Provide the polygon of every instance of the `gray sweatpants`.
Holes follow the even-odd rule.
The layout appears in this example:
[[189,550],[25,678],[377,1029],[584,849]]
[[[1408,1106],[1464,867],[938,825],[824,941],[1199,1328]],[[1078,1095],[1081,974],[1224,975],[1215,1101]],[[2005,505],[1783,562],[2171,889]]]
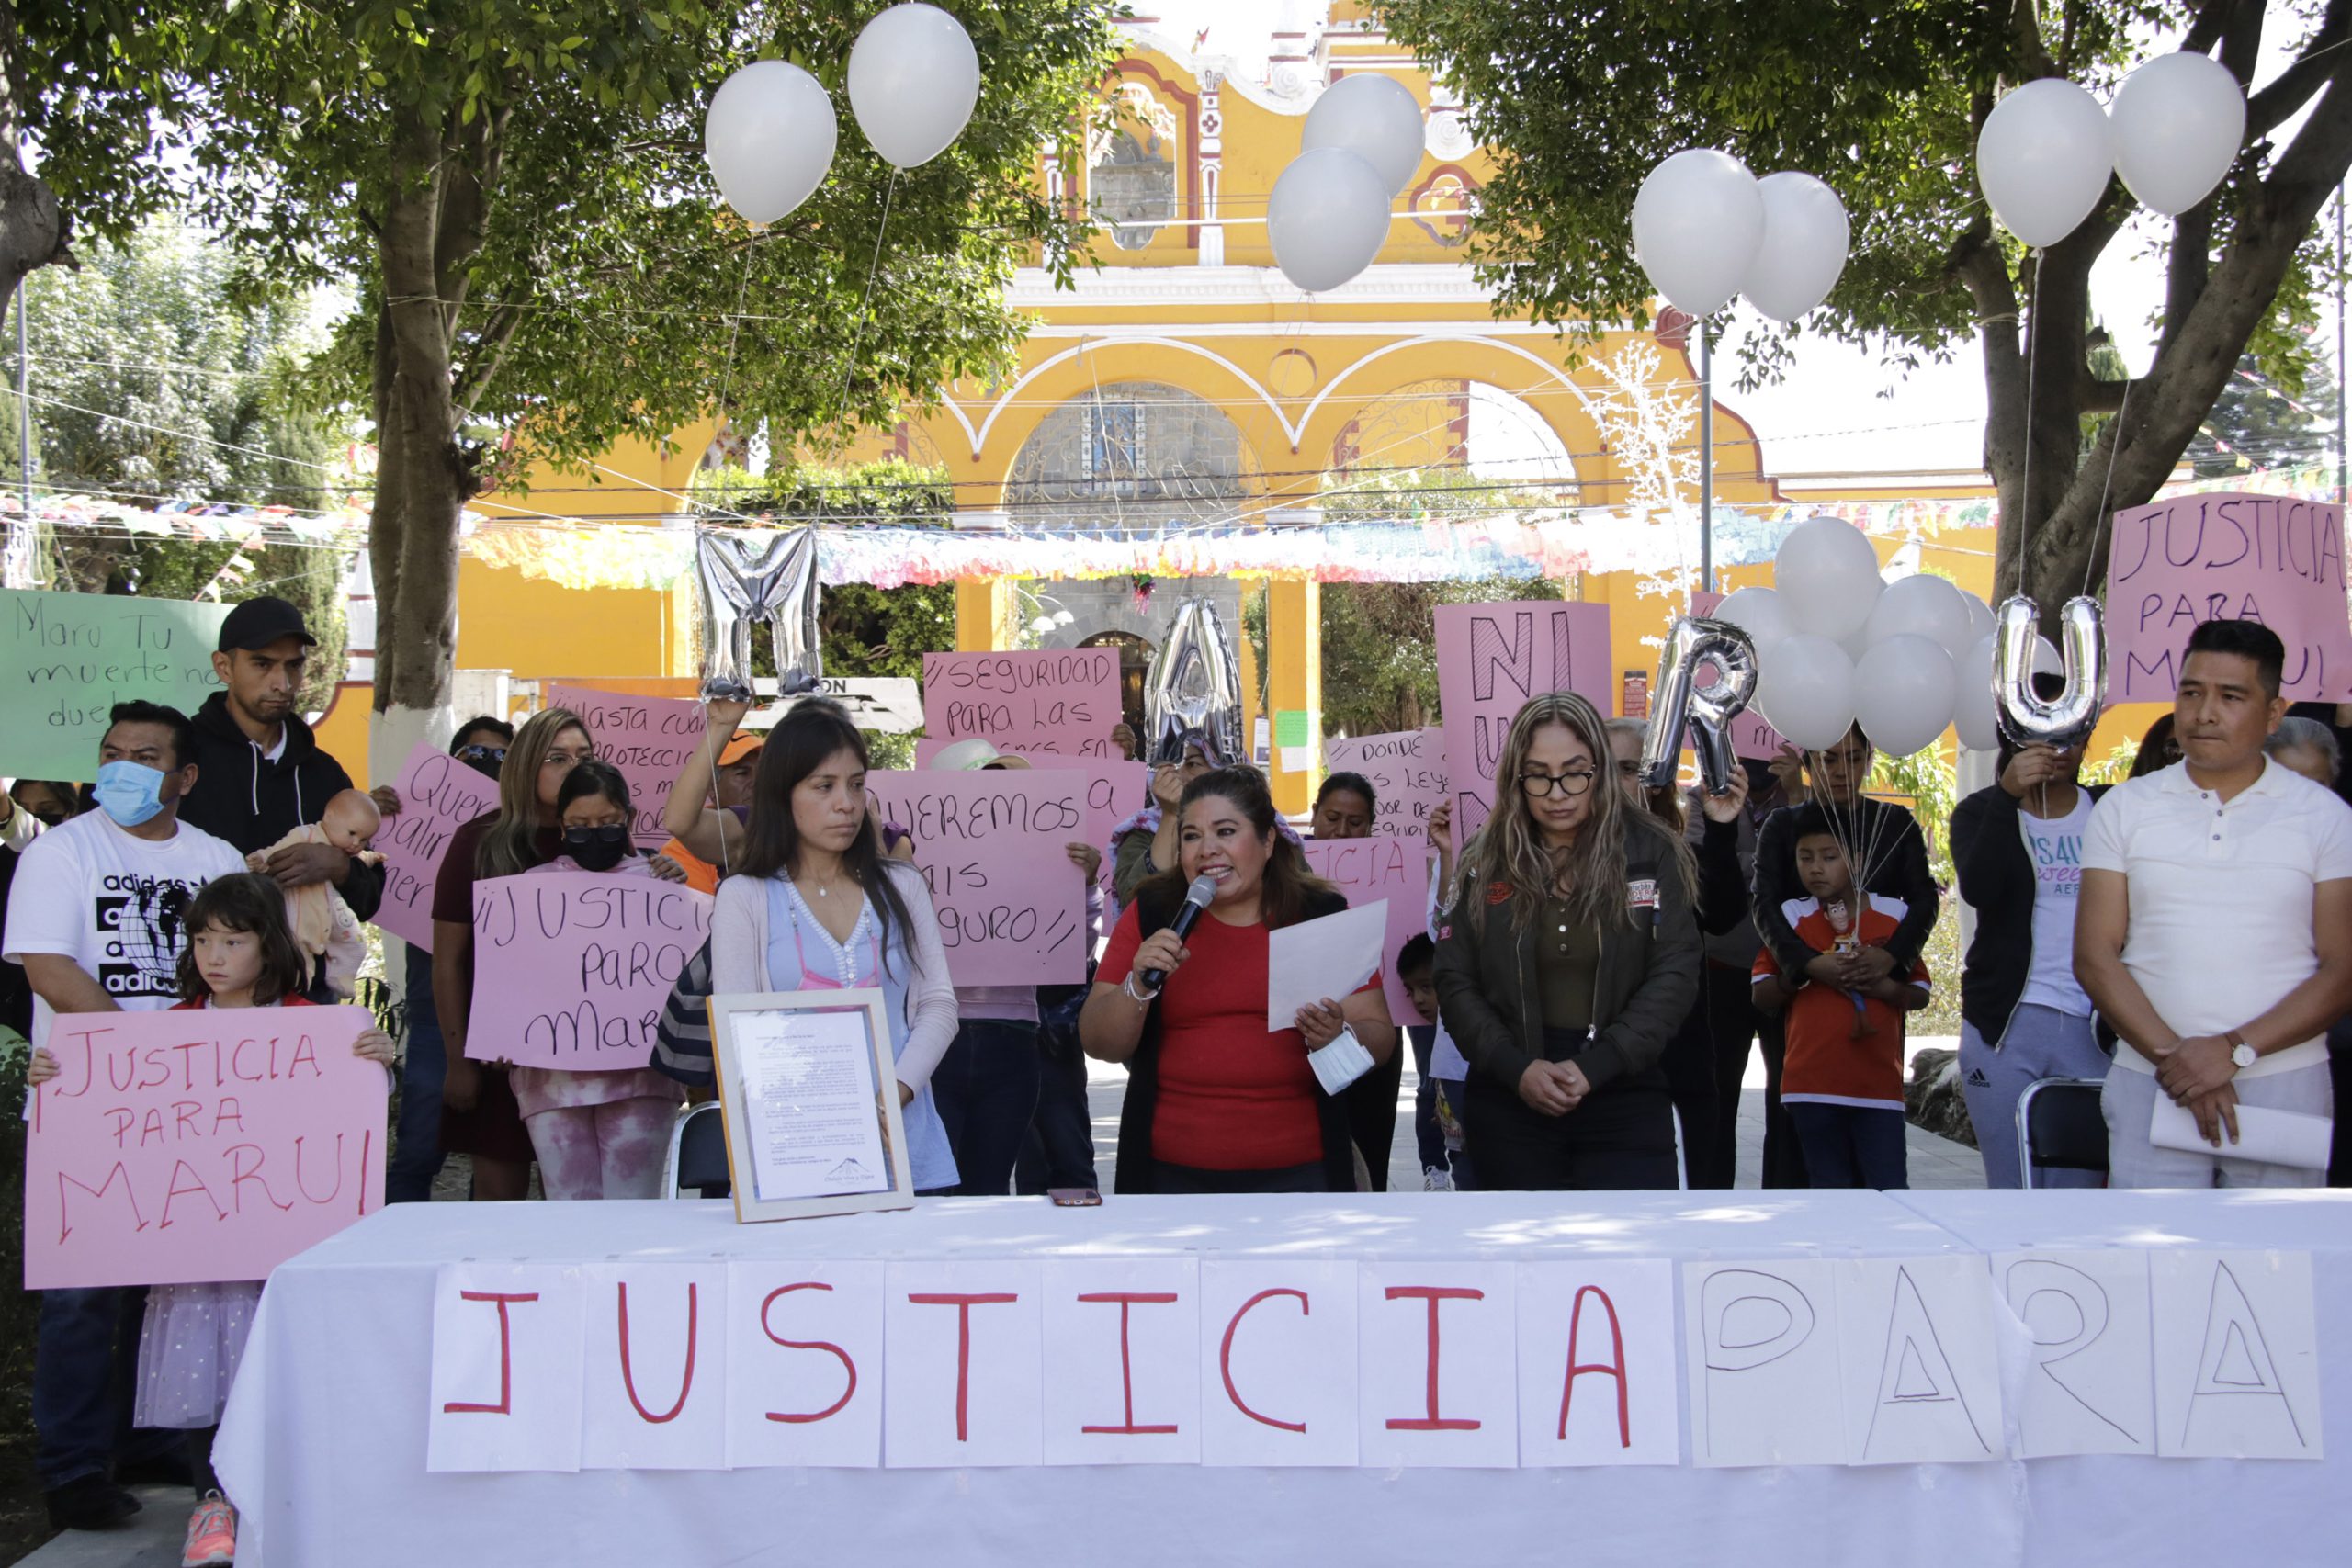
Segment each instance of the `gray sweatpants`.
[[[2018,1100],[2029,1084],[2044,1077],[2105,1078],[2111,1061],[2098,1043],[2090,1018],[2037,1005],[2022,1005],[2015,1009],[1996,1049],[1984,1041],[1976,1030],[1963,1021],[1957,1063],[1968,1113],[1983,1157],[1988,1188],[2013,1189],[2020,1185],[2020,1155],[2016,1117]],[[2094,1188],[2103,1185],[2103,1178],[2095,1171],[2048,1169],[2039,1173],[2037,1186]]]
[[[2195,1153],[2154,1147],[2149,1139],[2149,1127],[2161,1088],[2154,1075],[2117,1062],[2108,1073],[2101,1101],[2109,1132],[2111,1187],[2185,1189],[2324,1187],[2326,1171],[2231,1157],[2219,1151]],[[2329,1066],[2324,1063],[2265,1077],[2237,1079],[2235,1087],[2239,1103],[2320,1115],[2333,1114],[2333,1090]]]

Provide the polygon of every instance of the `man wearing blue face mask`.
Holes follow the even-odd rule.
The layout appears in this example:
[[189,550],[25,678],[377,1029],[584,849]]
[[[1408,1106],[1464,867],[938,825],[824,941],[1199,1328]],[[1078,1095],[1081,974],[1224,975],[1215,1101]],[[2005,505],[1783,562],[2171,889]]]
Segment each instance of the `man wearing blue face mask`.
[[[197,778],[196,739],[189,719],[174,709],[145,702],[116,704],[101,746],[95,795],[98,807],[46,830],[24,849],[7,904],[6,958],[23,966],[34,994],[33,1044],[43,1048],[57,1014],[168,1010],[178,998],[176,965],[187,942],[184,914],[198,890],[214,878],[243,871],[243,859],[232,845],[178,819],[181,802]],[[35,1461],[53,1527],[96,1529],[122,1523],[139,1505],[110,1473],[117,1463],[141,1457],[135,1439],[118,1453],[117,1432],[129,1428],[130,1381],[117,1376],[118,1343],[136,1346],[144,1289],[82,1289],[43,1292],[41,1296],[31,1400],[38,1440]]]

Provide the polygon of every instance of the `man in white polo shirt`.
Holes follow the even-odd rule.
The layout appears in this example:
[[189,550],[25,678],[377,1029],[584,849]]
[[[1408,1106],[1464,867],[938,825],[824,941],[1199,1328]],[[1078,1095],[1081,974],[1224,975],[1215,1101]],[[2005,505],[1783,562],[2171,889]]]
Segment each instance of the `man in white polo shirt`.
[[[2288,708],[2280,694],[2284,650],[2277,635],[2256,622],[2220,620],[2200,624],[2188,640],[2176,696],[2175,727],[2184,761],[2115,787],[2097,805],[2086,833],[2074,954],[2076,976],[2121,1041],[2103,1089],[2114,1187],[2317,1186],[2325,1171],[2236,1156],[2239,1105],[2328,1116],[2333,1107],[2324,1032],[2352,1006],[2352,811],[2335,794],[2266,759],[2262,744]],[[2190,1152],[2154,1145],[2150,1127],[2162,1095],[2190,1111],[2204,1145]]]

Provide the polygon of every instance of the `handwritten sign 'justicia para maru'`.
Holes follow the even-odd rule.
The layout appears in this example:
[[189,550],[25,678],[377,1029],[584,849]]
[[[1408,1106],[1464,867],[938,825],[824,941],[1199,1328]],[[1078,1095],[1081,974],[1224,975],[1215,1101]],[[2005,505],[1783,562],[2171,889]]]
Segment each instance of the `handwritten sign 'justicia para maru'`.
[[389,1082],[383,1067],[353,1055],[354,1041],[373,1021],[364,1009],[301,1007],[60,1015],[49,1038],[61,1075],[34,1091],[28,1111],[25,1286],[39,1289],[241,1280],[265,1279],[276,1265],[380,1207]]
[[476,885],[474,902],[474,987],[466,1045],[468,1057],[578,1072],[644,1068],[651,1056],[658,1020],[682,969],[708,938],[715,900],[707,894],[646,876],[542,869],[524,875],[484,879]]
[[2352,700],[2352,625],[2348,625],[2342,513],[2337,505],[2299,499],[2236,493],[2180,496],[2115,513],[2106,614],[2110,702],[2170,701],[2176,691],[2184,645],[2197,624],[2223,617],[2258,621],[2278,635],[2285,646],[2283,691],[2291,700]]

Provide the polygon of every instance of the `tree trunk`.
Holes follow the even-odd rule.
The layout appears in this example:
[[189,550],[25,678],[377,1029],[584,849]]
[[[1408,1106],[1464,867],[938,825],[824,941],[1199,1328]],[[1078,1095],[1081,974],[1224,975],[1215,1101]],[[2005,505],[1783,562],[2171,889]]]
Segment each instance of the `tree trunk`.
[[[24,170],[21,151],[24,96],[29,91],[19,30],[12,0],[0,0],[0,325],[5,323],[25,276],[48,265],[78,265],[68,246],[72,226],[51,187]],[[8,537],[0,558],[6,562],[7,587],[30,587],[34,540],[31,519],[18,515],[8,525]]]

